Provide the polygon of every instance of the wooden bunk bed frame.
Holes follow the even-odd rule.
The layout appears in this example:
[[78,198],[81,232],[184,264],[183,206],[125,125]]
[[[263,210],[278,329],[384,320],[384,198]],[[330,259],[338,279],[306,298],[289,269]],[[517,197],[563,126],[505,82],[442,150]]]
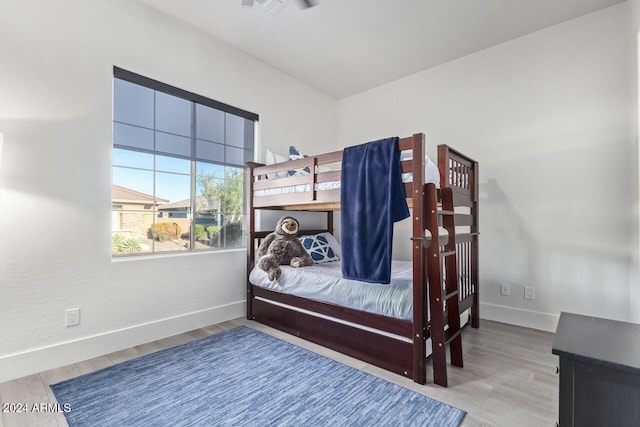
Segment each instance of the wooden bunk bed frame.
[[[441,193],[450,190],[455,208],[451,210],[451,216],[455,218],[456,235],[454,240],[457,264],[459,312],[470,309],[470,325],[475,328],[479,327],[478,294],[479,289],[478,266],[478,163],[444,144],[438,147],[438,165],[442,190],[436,190],[432,184],[425,184],[425,134],[415,134],[399,140],[399,151],[412,150],[411,160],[402,161],[402,173],[413,173],[413,181],[405,184],[407,202],[412,209],[413,321],[407,321],[278,292],[253,285],[247,279],[247,318],[267,325],[410,378],[421,384],[426,384],[426,340],[433,336],[432,347],[436,346],[436,336],[431,331],[430,317],[442,325],[447,323],[446,303],[441,311],[433,310],[429,313],[429,296],[443,295],[442,283],[429,283],[428,270],[438,269],[440,274],[450,272],[443,259],[434,255],[439,249],[452,251],[447,238],[439,236],[437,224],[443,225],[442,208],[438,203]],[[247,164],[247,199],[249,215],[247,273],[255,266],[257,249],[261,240],[272,231],[255,231],[255,212],[260,209],[326,212],[326,230],[301,230],[298,235],[313,234],[325,231],[333,233],[333,213],[340,208],[340,190],[316,190],[316,184],[340,180],[340,170],[324,171],[327,165],[341,162],[342,150],[267,166],[252,162]],[[447,386],[445,351],[441,347],[439,360],[434,359],[434,383]],[[265,195],[265,190],[295,185],[307,185],[307,190],[285,194]],[[270,179],[266,176],[305,167],[310,168],[311,174]],[[465,226],[465,232],[458,232],[458,226]],[[461,347],[460,360],[456,365],[462,366]],[[427,254],[433,255],[434,259],[427,259]]]

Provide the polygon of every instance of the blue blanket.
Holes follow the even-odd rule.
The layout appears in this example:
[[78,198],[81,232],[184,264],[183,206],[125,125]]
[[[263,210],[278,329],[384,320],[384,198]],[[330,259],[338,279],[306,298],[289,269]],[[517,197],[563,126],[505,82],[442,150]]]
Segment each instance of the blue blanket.
[[400,153],[397,146],[398,138],[394,137],[345,148],[343,153],[341,179],[341,229],[342,273],[344,278],[384,284],[390,283],[393,233],[393,223],[409,216],[401,173]]

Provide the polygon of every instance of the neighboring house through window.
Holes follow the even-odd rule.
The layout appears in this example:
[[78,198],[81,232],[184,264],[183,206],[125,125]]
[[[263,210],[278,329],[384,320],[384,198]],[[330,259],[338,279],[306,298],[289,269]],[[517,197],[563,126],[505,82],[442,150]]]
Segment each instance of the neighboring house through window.
[[116,255],[203,250],[240,247],[245,246],[244,224],[244,163],[253,160],[255,125],[258,115],[114,67],[112,226],[112,253]]

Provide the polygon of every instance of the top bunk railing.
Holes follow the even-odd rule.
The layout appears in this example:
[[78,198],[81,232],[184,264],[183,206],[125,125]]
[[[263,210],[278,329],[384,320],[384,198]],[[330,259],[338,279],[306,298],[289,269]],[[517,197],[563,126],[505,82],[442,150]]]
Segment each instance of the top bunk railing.
[[[271,165],[267,165],[251,162],[247,163],[248,194],[250,199],[250,206],[255,209],[269,209],[331,211],[340,210],[340,190],[342,151],[336,151]],[[399,140],[398,149],[402,152],[407,152],[401,156],[408,159],[401,162],[402,173],[413,173],[413,180],[404,184],[409,206],[413,205],[413,182],[419,182],[421,186],[424,181],[424,167],[425,139],[424,134],[416,134]]]
[[438,145],[438,167],[440,174],[440,186],[443,188],[450,187],[453,191],[455,204],[467,205],[478,202],[479,190],[478,162],[450,147],[446,145]]

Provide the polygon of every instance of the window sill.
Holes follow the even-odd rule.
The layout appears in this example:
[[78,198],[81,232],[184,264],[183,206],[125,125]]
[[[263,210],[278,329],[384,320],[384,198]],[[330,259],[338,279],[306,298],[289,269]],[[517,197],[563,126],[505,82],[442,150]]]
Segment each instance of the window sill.
[[221,254],[240,252],[246,253],[247,247],[241,248],[234,248],[211,251],[183,252],[174,252],[150,254],[144,254],[125,256],[112,257],[111,259],[112,263],[146,260],[152,260],[183,257],[199,256]]

